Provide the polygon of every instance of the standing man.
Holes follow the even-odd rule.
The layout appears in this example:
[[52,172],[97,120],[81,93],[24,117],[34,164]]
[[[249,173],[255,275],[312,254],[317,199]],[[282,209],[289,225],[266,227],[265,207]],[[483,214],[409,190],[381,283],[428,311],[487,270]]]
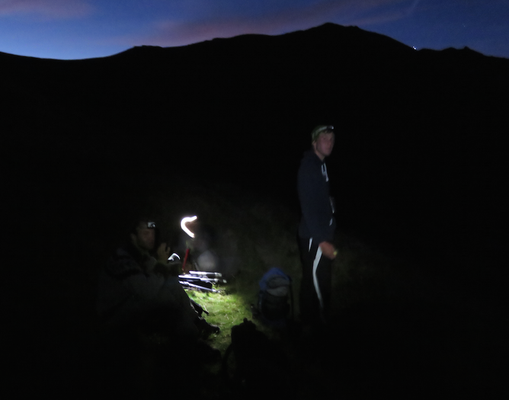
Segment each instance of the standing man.
[[300,298],[300,308],[302,321],[305,327],[315,328],[323,326],[327,323],[330,306],[331,290],[332,262],[337,255],[337,251],[332,243],[336,226],[334,215],[334,202],[329,193],[329,179],[325,162],[325,158],[330,155],[333,149],[335,140],[334,127],[321,125],[315,128],[311,133],[312,143],[312,148],[304,154],[298,173],[298,194],[302,213],[302,217],[299,227],[299,241],[303,270]]

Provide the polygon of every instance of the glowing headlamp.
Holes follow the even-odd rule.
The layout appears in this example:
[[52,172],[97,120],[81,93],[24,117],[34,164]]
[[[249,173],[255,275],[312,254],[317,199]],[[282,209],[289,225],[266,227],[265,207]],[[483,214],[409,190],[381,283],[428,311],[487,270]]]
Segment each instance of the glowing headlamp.
[[194,217],[184,217],[181,221],[181,226],[182,230],[192,238],[196,237],[195,236],[195,234],[185,225],[188,223],[190,223],[196,220],[197,218],[197,216],[192,216]]

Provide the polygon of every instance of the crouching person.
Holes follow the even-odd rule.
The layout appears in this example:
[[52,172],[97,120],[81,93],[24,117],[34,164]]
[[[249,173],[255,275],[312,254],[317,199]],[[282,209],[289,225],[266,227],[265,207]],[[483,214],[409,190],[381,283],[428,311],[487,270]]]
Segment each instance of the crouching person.
[[153,255],[156,239],[156,228],[155,223],[141,218],[133,229],[129,236],[129,241],[123,246],[117,249],[108,261],[100,276],[97,306],[99,317],[106,326],[116,327],[137,326],[145,324],[158,326],[174,336],[183,340],[196,339],[201,330],[219,331],[217,327],[209,324],[199,315],[190,299],[179,283],[178,278],[178,271],[172,274],[172,270],[167,263],[170,251],[166,243],[162,243]]
[[[139,364],[139,355],[135,354],[140,345],[140,341],[156,332],[167,336],[171,345],[164,351],[176,359],[182,349],[194,353],[198,347],[201,355],[210,359],[221,357],[219,352],[198,341],[201,332],[219,332],[219,327],[206,323],[178,281],[178,271],[173,272],[167,262],[170,251],[163,242],[154,253],[156,241],[156,227],[154,222],[142,218],[134,226],[125,245],[116,249],[100,273],[97,302],[97,310],[102,328],[102,342],[108,362],[116,360],[124,368],[133,362]],[[130,380],[125,376],[119,376],[123,380]],[[110,368],[118,373],[119,369]]]

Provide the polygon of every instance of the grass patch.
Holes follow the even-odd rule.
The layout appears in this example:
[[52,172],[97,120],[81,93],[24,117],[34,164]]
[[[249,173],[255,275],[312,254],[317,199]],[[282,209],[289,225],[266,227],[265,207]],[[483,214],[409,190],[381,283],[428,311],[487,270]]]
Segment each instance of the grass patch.
[[238,293],[230,293],[227,286],[219,288],[223,291],[220,293],[210,293],[193,290],[187,290],[188,296],[200,304],[210,315],[204,315],[209,323],[220,326],[221,330],[219,334],[213,334],[209,337],[209,341],[213,342],[213,346],[218,349],[224,354],[225,350],[231,342],[231,328],[236,325],[241,324],[244,318],[252,319],[250,308],[245,296]]

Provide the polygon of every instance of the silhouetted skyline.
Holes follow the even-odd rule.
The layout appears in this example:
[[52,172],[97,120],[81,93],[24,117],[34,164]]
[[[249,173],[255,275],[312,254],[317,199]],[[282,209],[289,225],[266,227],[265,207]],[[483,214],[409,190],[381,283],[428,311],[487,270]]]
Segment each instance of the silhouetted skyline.
[[151,45],[165,47],[181,46],[218,38],[226,38],[248,33],[275,35],[306,29],[329,22],[347,26],[357,26],[362,29],[386,35],[416,49],[426,48],[439,50],[450,47],[459,48],[468,47],[485,55],[509,58],[509,25],[506,17],[509,13],[509,2],[505,0],[474,0],[468,1],[452,0],[445,2],[438,0],[381,0],[376,2],[365,0],[281,0],[277,2],[262,0],[241,3],[231,0],[214,1],[196,0],[191,1],[129,0],[104,2],[97,0],[26,0],[22,1],[0,1],[0,52],[41,58],[78,59],[109,56],[139,45]]

